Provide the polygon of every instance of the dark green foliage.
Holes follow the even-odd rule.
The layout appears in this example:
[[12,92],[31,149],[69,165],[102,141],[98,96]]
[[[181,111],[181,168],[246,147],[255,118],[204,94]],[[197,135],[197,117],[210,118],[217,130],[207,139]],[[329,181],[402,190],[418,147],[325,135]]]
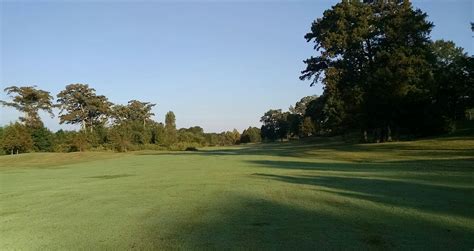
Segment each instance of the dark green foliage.
[[279,138],[279,126],[280,128],[279,122],[281,121],[282,113],[281,109],[277,109],[279,110],[270,110],[268,111],[262,116],[260,121],[263,123],[261,130],[262,139],[268,141],[273,141]]
[[300,101],[296,102],[295,106],[290,106],[289,111],[290,113],[287,118],[289,126],[289,132],[290,136],[295,137],[299,137],[304,136],[309,133],[306,130],[305,132],[301,131],[303,127],[303,124],[307,108],[312,102],[318,98],[318,96],[314,95],[313,96],[309,96],[303,97]]
[[311,118],[309,117],[304,117],[303,121],[301,122],[299,130],[301,138],[302,137],[306,137],[311,136],[316,132],[316,128]]
[[261,131],[259,128],[255,127],[249,127],[242,132],[240,139],[240,143],[254,143],[261,142]]
[[432,49],[435,59],[433,67],[434,79],[434,87],[432,100],[435,102],[440,113],[447,118],[453,121],[464,117],[465,110],[474,106],[473,98],[474,96],[474,70],[473,59],[466,54],[462,48],[458,47],[451,41],[437,40],[432,45]]
[[50,130],[43,126],[41,127],[30,129],[30,131],[31,137],[33,141],[33,147],[35,151],[44,152],[54,151],[53,150],[53,145],[54,135]]
[[288,136],[296,137],[300,135],[300,126],[302,122],[302,116],[298,114],[288,113],[287,113],[286,117],[286,121],[285,125],[287,126],[287,133],[290,135]]
[[309,42],[314,42],[318,55],[305,60],[306,66],[300,78],[311,80],[312,84],[321,83],[325,86],[323,96],[310,102],[306,110],[306,116],[310,116],[320,134],[336,134],[358,128],[366,134],[371,131],[375,141],[391,141],[393,133],[400,134],[426,135],[446,131],[450,123],[462,117],[466,109],[472,106],[472,58],[467,57],[460,48],[449,42],[439,41],[432,43],[429,36],[433,24],[427,21],[427,15],[420,10],[414,9],[409,1],[342,1],[326,11],[322,17],[313,22],[311,30],[304,38]]
[[312,101],[318,98],[317,94],[312,96],[309,96],[303,97],[300,101],[296,102],[295,106],[290,106],[289,110],[292,114],[296,114],[302,116],[306,113],[307,107]]

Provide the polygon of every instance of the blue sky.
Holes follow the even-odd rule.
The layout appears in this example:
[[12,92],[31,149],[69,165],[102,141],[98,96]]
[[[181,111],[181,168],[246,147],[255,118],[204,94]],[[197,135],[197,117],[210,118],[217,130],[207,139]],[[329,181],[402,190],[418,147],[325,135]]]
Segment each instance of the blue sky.
[[[249,126],[260,126],[259,117],[270,108],[286,109],[302,97],[321,93],[321,86],[309,87],[309,83],[298,80],[299,73],[304,67],[302,61],[313,54],[312,45],[307,43],[303,37],[310,27],[312,21],[322,15],[336,1],[267,1],[261,2],[239,1],[216,2],[212,1],[172,2],[144,1],[135,3],[124,1],[81,2],[65,1],[44,2],[22,1],[1,1],[0,80],[2,89],[11,85],[35,85],[56,95],[65,85],[73,83],[86,83],[113,102],[123,104],[132,99],[157,103],[155,120],[163,122],[165,113],[170,110],[175,111],[178,127],[201,126],[208,132],[236,129],[241,130]],[[414,5],[428,13],[430,19],[436,26],[432,33],[432,38],[452,40],[471,54],[473,53],[472,35],[469,24],[473,19],[474,5],[471,0],[433,1],[415,1]],[[0,126],[16,120],[19,114],[11,108],[0,108]],[[60,126],[57,118],[52,119],[42,116],[45,123],[50,129],[75,128],[68,126]],[[2,94],[0,99],[7,98]]]

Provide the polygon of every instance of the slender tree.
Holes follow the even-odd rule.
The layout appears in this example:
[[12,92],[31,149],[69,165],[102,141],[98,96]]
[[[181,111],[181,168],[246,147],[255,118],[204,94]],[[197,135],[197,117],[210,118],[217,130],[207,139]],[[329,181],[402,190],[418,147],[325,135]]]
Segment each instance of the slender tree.
[[171,111],[169,111],[165,116],[165,133],[166,143],[169,145],[171,145],[176,142],[177,138],[176,121],[175,114]]

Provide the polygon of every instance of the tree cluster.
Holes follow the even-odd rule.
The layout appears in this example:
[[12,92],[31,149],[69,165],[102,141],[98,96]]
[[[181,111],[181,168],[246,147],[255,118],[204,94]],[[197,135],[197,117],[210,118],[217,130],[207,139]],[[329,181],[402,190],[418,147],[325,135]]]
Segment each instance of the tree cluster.
[[409,1],[342,1],[324,12],[323,16],[314,21],[309,32],[304,38],[309,42],[313,42],[317,54],[305,61],[306,67],[299,79],[312,81],[312,85],[322,83],[324,87],[323,95],[309,103],[306,113],[311,119],[319,132],[329,134],[336,134],[354,130],[361,130],[363,141],[388,141],[401,135],[423,136],[452,130],[455,121],[463,118],[466,109],[474,107],[474,59],[450,41],[431,41],[430,34],[433,24],[427,21],[427,14],[418,9],[414,9]]
[[294,105],[296,106],[290,106],[289,111],[284,112],[280,109],[272,109],[268,111],[262,116],[260,120],[263,124],[261,128],[261,136],[264,141],[274,141],[278,139],[282,141],[289,138],[296,138],[307,137],[315,134],[316,132],[315,124],[311,118],[307,113],[308,107],[314,101],[318,99],[318,96],[308,96],[303,98]]
[[[239,144],[241,136],[237,130],[219,133],[205,133],[201,127],[182,128],[178,130],[176,126],[176,118],[173,112],[168,112],[165,117],[165,124],[154,121],[152,109],[156,104],[134,100],[129,101],[126,105],[111,103],[106,96],[96,94],[96,90],[85,84],[72,84],[67,86],[57,96],[56,104],[50,93],[33,86],[19,87],[13,86],[5,88],[5,92],[10,96],[11,102],[1,101],[3,105],[15,108],[22,113],[20,121],[0,128],[0,145],[4,153],[15,154],[31,151],[48,151],[65,152],[95,150],[112,150],[124,152],[134,150],[150,149],[155,150],[183,150],[189,147],[195,147]],[[80,131],[68,131],[60,130],[54,133],[44,126],[39,115],[39,111],[45,111],[54,117],[53,108],[58,108],[60,124],[80,125]]]

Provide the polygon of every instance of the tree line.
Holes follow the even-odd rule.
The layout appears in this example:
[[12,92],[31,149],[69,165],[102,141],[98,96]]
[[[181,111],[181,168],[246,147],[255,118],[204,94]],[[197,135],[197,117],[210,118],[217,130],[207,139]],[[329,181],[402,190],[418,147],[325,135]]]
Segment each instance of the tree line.
[[[312,133],[331,135],[355,131],[359,131],[363,142],[375,142],[388,141],[404,135],[423,136],[447,132],[454,130],[456,121],[465,118],[465,112],[474,107],[474,59],[450,41],[439,40],[434,41],[429,38],[434,25],[427,20],[427,14],[420,10],[414,8],[409,0],[371,1],[345,1],[338,3],[324,12],[323,16],[312,23],[310,31],[304,36],[307,41],[313,43],[317,54],[304,61],[306,67],[301,73],[300,80],[311,80],[311,85],[321,83],[324,88],[321,96],[310,98],[303,116],[301,111],[284,113],[278,110],[269,110],[262,118],[263,123],[262,132],[266,138],[282,138],[298,134],[308,135],[308,129]],[[465,30],[469,33],[469,24]]]
[[[31,151],[46,151],[65,152],[95,150],[114,150],[122,152],[145,149],[160,150],[180,150],[193,149],[204,146],[229,145],[260,141],[260,129],[250,127],[241,134],[236,130],[219,133],[207,133],[199,126],[177,129],[175,114],[171,111],[166,114],[164,124],[153,120],[154,114],[151,109],[157,104],[135,100],[131,100],[125,105],[112,103],[103,95],[98,95],[95,89],[90,87],[86,84],[69,84],[58,95],[55,103],[50,92],[39,89],[35,86],[26,86],[20,87],[14,86],[8,87],[4,90],[12,101],[0,101],[3,106],[12,107],[20,111],[22,115],[17,122],[0,128],[1,147],[5,153],[14,154]],[[40,110],[46,112],[53,118],[54,117],[53,108],[59,109],[59,124],[80,125],[80,131],[71,131],[59,130],[54,133],[44,126],[39,115]]]
[[[324,12],[322,17],[315,20],[305,38],[309,42],[314,43],[315,55],[305,60],[306,68],[301,72],[300,79],[311,81],[311,85],[323,84],[323,95],[304,97],[288,110],[274,109],[267,111],[261,118],[262,128],[249,127],[240,134],[237,130],[218,133],[206,133],[199,127],[177,129],[173,112],[166,113],[165,125],[152,120],[152,109],[156,104],[131,99],[126,105],[113,104],[104,95],[97,95],[94,89],[85,84],[71,84],[58,94],[55,104],[50,93],[32,86],[19,87],[13,86],[4,89],[12,98],[11,102],[1,101],[3,105],[13,107],[23,113],[18,122],[0,129],[3,149],[8,152],[43,151],[82,151],[90,149],[113,149],[119,151],[127,151],[139,149],[185,149],[189,147],[221,145],[300,138],[315,135],[334,135],[358,132],[362,142],[382,142],[407,136],[414,137],[438,134],[455,130],[456,121],[464,119],[467,110],[472,118],[474,103],[474,59],[451,41],[431,40],[430,33],[434,25],[427,20],[427,14],[413,7],[408,0],[362,1],[344,0]],[[37,111],[43,110],[53,116],[52,108],[58,108],[60,123],[80,125],[81,131],[60,131],[53,133],[43,126]]]

